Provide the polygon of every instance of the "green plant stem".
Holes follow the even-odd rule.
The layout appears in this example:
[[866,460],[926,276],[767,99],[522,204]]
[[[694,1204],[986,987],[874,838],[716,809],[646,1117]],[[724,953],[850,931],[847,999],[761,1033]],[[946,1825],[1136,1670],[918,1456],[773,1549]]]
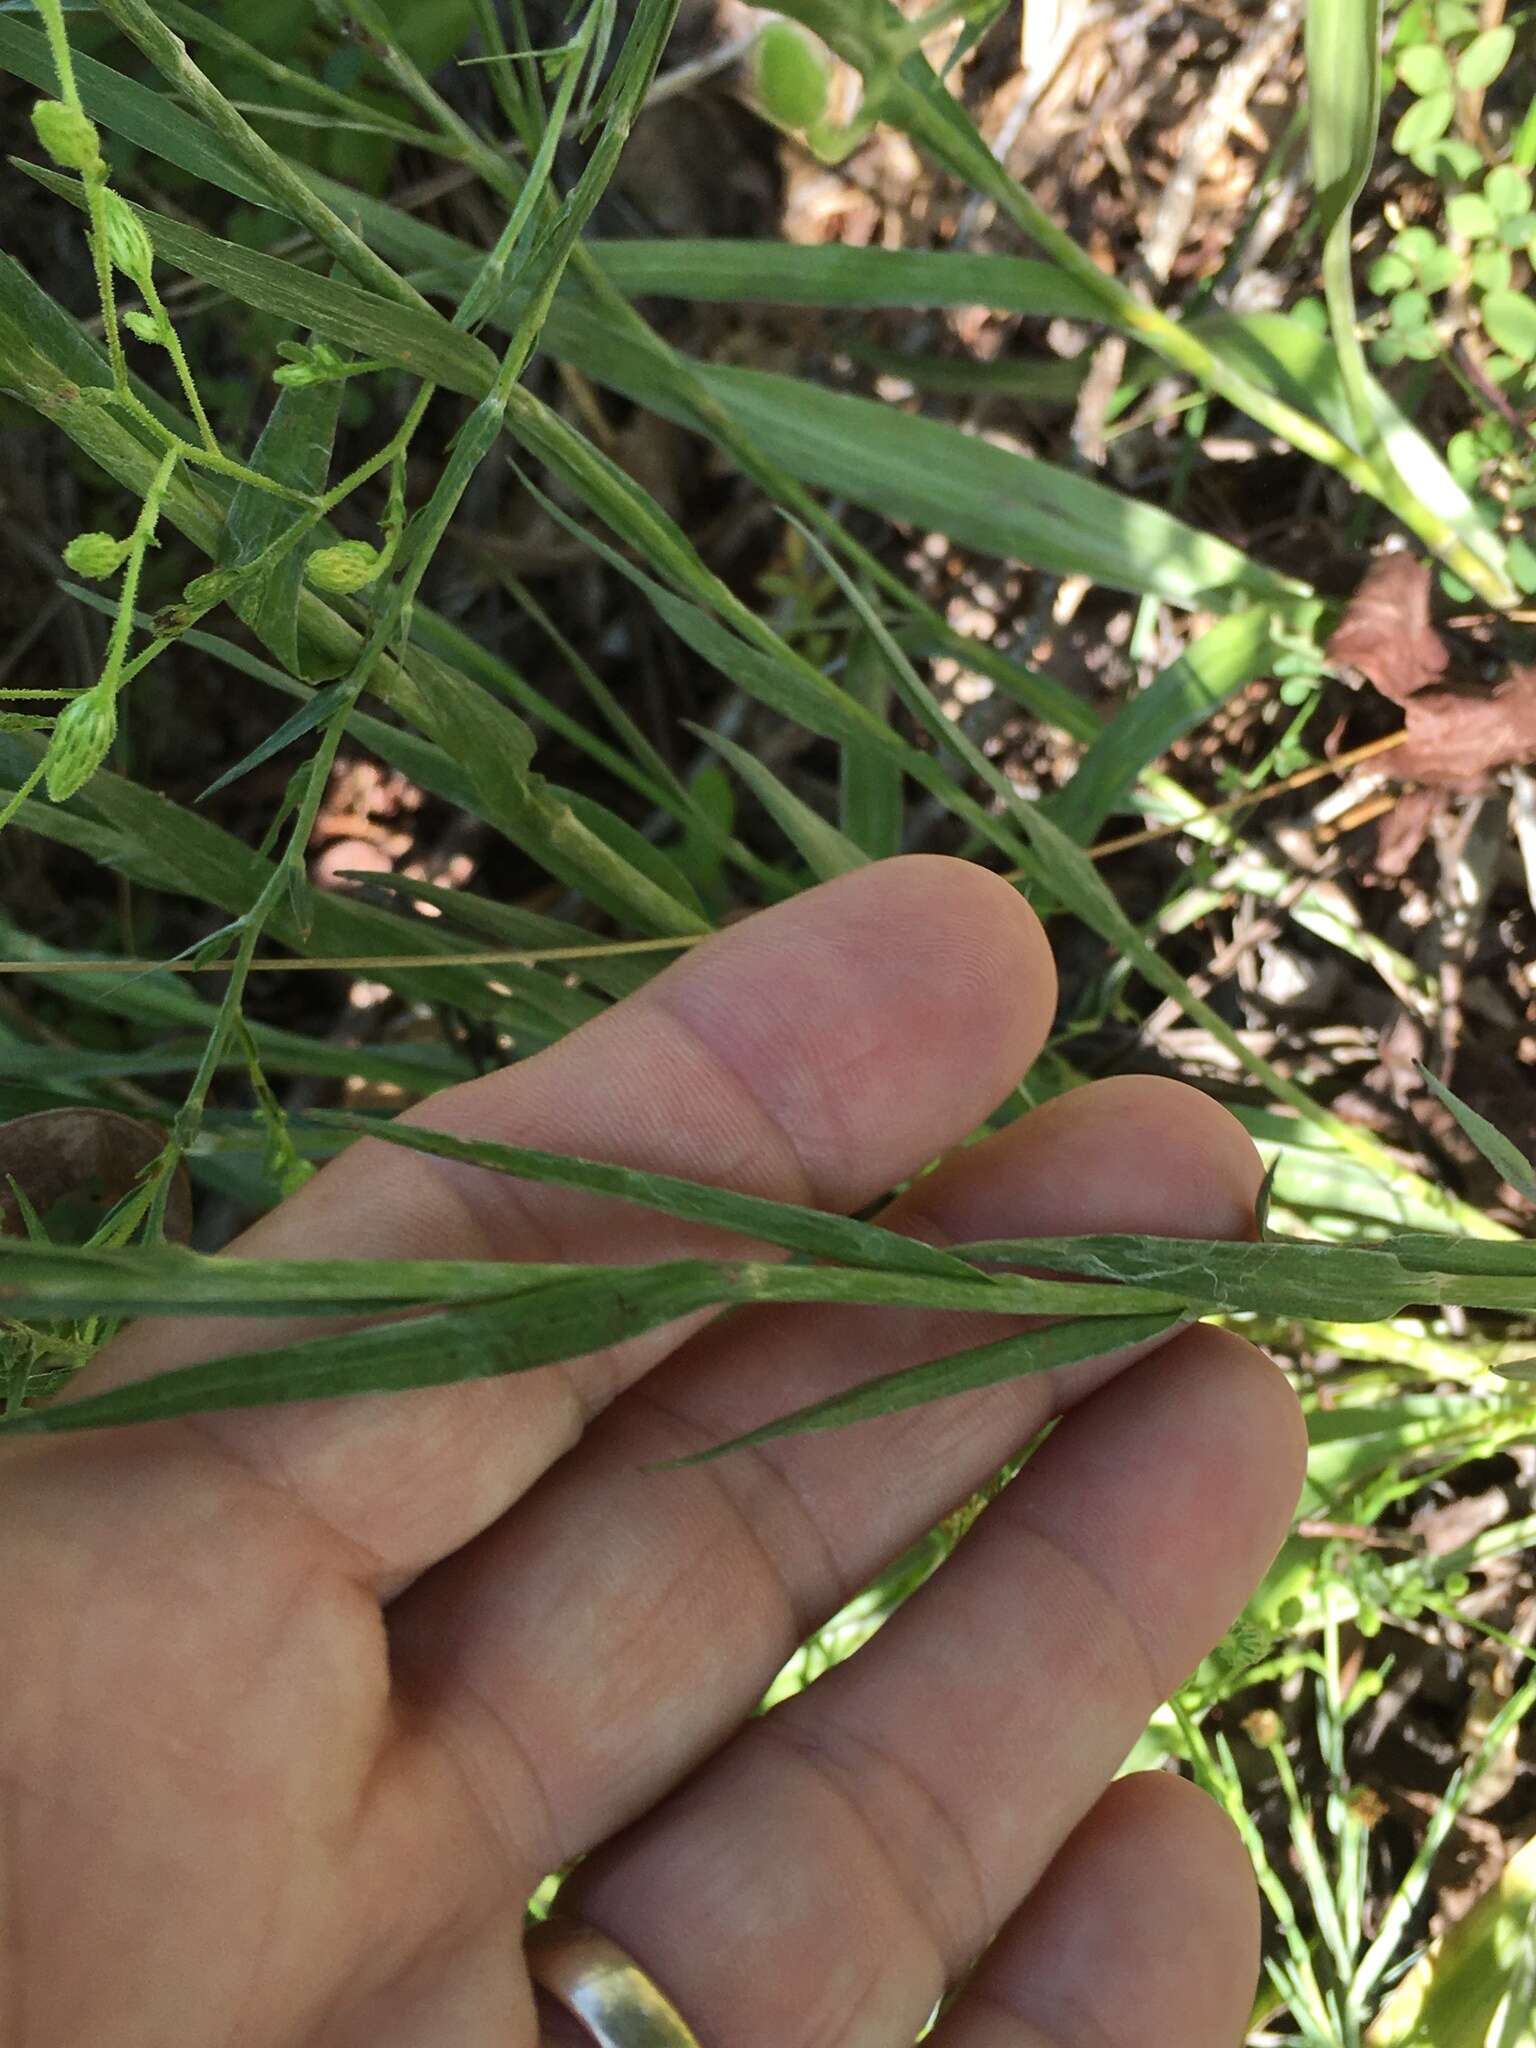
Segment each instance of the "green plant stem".
[[307,507],[313,507],[313,499],[227,456],[216,445],[212,448],[188,441],[166,425],[136,394],[129,390],[119,394],[117,401],[154,434],[168,451],[173,451],[189,465],[200,465],[234,481]]
[[59,95],[64,104],[83,112],[83,108],[74,71],[72,52],[60,0],[33,0],[42,16],[58,80]]
[[146,554],[153,540],[163,502],[180,458],[178,450],[169,449],[164,456],[146,494],[130,540],[117,614],[109,641],[105,664],[97,687],[115,697],[123,686],[122,667],[133,622],[138,587]]
[[204,408],[180,338],[151,278],[147,276],[142,280],[141,286],[148,308],[158,327],[162,344],[170,356],[183,392],[198,428],[206,451],[222,459],[222,450]]
[[88,233],[110,364],[116,390],[125,399],[130,393],[128,370],[117,314],[115,279],[108,246],[105,203],[108,173],[103,164],[98,172],[86,175],[83,180],[88,218]]

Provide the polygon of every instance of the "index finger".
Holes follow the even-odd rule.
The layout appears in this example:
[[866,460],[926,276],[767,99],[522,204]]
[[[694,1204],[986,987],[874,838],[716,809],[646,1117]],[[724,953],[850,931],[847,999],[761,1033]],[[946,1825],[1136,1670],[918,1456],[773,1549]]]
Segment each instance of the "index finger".
[[[434,1096],[409,1119],[453,1132],[585,1155],[831,1210],[856,1210],[972,1130],[1020,1076],[1041,1045],[1054,1007],[1054,972],[1040,923],[1011,887],[970,864],[923,856],[863,869],[732,928],[667,970],[641,992],[527,1063]],[[391,1591],[486,1528],[579,1436],[587,1418],[671,1350],[686,1326],[675,1325],[562,1368],[411,1393],[197,1417],[191,1425],[377,1559],[377,1583]],[[244,1257],[470,1258],[641,1262],[741,1250],[740,1239],[572,1190],[524,1183],[363,1140],[232,1247]],[[81,1395],[274,1338],[273,1324],[196,1319],[140,1324],[107,1349],[75,1384]]]

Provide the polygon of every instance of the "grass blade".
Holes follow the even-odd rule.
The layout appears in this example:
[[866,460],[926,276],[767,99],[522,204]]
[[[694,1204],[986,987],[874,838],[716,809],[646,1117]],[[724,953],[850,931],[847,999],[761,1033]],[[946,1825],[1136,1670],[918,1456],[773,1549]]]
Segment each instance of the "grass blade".
[[869,863],[869,855],[789,789],[767,765],[735,742],[704,727],[690,724],[691,729],[726,760],[748,785],[819,880],[829,880]]
[[1529,1200],[1536,1200],[1536,1169],[1515,1144],[1488,1120],[1473,1110],[1421,1063],[1416,1063],[1424,1083],[1453,1116],[1469,1140],[1508,1184]]
[[518,1295],[444,1310],[398,1322],[312,1338],[182,1368],[66,1405],[56,1405],[0,1420],[0,1433],[57,1433],[155,1421],[195,1413],[387,1392],[500,1376],[578,1357],[645,1332],[721,1300],[724,1268],[694,1262],[632,1271],[607,1269],[530,1287]]
[[466,1139],[397,1122],[384,1125],[347,1112],[315,1112],[305,1120],[315,1127],[372,1137],[425,1155],[476,1166],[524,1180],[576,1188],[634,1203],[666,1215],[757,1238],[790,1252],[886,1271],[930,1274],[975,1282],[977,1270],[956,1256],[872,1224],[643,1170],[573,1158],[534,1149]]
[[1157,1313],[1065,1322],[1013,1335],[869,1380],[846,1392],[809,1405],[702,1452],[671,1462],[667,1469],[708,1462],[738,1450],[786,1436],[830,1430],[1029,1375],[1050,1371],[1158,1340],[1179,1327],[1182,1318]]

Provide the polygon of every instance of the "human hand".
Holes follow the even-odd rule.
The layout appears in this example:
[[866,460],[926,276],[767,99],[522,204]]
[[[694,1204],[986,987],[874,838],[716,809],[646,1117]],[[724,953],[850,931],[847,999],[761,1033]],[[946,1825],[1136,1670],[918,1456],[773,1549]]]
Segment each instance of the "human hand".
[[[708,2048],[902,2048],[978,1952],[992,1946],[934,2039],[951,2048],[1234,2048],[1255,1986],[1258,1916],[1245,1854],[1213,1804],[1166,1774],[1109,1782],[1151,1710],[1224,1632],[1288,1527],[1304,1440],[1284,1378],[1234,1335],[1188,1328],[1128,1370],[1125,1356],[681,1471],[642,1471],[874,1374],[1002,1333],[1001,1319],[795,1307],[673,1327],[562,1369],[408,1393],[7,1445],[0,1463],[0,2048],[533,2048],[539,2028],[521,1949],[523,1904],[544,1873],[584,1856],[566,1900],[662,1984]],[[971,1131],[1033,1059],[1053,1014],[1053,974],[1041,928],[1015,893],[973,867],[919,858],[860,872],[731,930],[544,1055],[430,1100],[413,1120],[854,1211]],[[1174,1083],[1129,1077],[1083,1087],[956,1156],[897,1202],[886,1221],[940,1241],[1093,1230],[1246,1235],[1261,1172],[1245,1134],[1216,1104]],[[365,1141],[241,1241],[249,1255],[636,1259],[739,1252],[739,1240],[556,1187],[533,1187]],[[1066,1420],[941,1571],[857,1658],[765,1718],[751,1710],[795,1643],[1061,1411]],[[163,1322],[128,1331],[76,1383],[88,1393],[254,1341],[250,1324]]]

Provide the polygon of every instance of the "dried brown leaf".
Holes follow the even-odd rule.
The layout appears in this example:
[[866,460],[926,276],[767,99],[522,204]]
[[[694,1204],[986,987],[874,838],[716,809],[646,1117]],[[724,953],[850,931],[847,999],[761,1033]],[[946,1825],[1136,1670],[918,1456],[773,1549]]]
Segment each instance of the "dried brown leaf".
[[1367,573],[1326,647],[1331,662],[1358,670],[1383,695],[1401,704],[1443,676],[1450,660],[1445,644],[1430,623],[1431,572],[1426,564],[1403,552],[1382,556]]
[[1476,695],[1447,689],[1423,692],[1404,705],[1408,740],[1392,757],[1393,775],[1433,788],[1474,794],[1499,767],[1536,761],[1536,665],[1516,666],[1489,695]]
[[1381,819],[1378,826],[1375,865],[1377,876],[1383,880],[1398,880],[1407,872],[1428,834],[1435,812],[1444,799],[1441,792],[1428,787],[1403,793]]
[[[0,1125],[0,1235],[24,1235],[27,1226],[12,1187],[13,1181],[44,1221],[64,1203],[89,1215],[102,1213],[134,1188],[144,1170],[160,1155],[166,1134],[154,1125],[119,1112],[94,1107],[66,1107],[25,1115]],[[191,1235],[192,1211],[190,1185],[184,1166],[177,1169],[166,1210],[166,1235],[174,1242],[186,1242]]]

